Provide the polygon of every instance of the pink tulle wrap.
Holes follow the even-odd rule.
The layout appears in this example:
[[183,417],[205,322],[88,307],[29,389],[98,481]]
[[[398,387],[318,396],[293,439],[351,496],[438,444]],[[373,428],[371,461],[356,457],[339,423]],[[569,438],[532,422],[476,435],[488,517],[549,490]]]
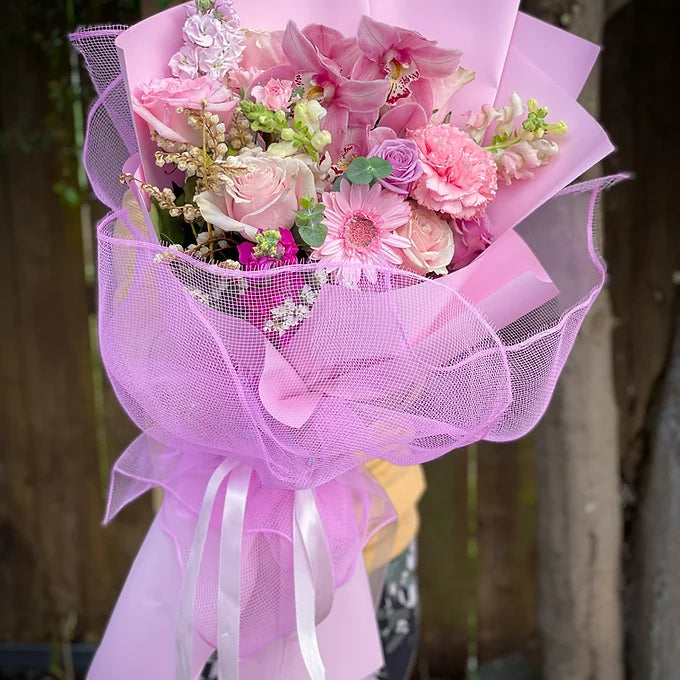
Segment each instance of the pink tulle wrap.
[[[451,103],[454,123],[484,103],[504,104],[511,90],[537,98],[570,125],[558,158],[529,181],[502,188],[489,211],[495,242],[471,265],[440,279],[428,279],[394,268],[379,268],[375,284],[362,279],[357,289],[325,281],[323,265],[306,263],[253,272],[221,269],[158,244],[141,195],[138,206],[117,179],[123,167],[166,185],[170,179],[153,166],[153,148],[144,125],[132,119],[126,89],[151,78],[168,75],[167,61],[180,44],[184,7],[170,9],[121,33],[122,27],[97,27],[73,35],[100,95],[90,114],[84,160],[95,194],[114,211],[99,225],[99,326],[102,357],[120,403],[143,432],[115,464],[107,517],[154,485],[165,488],[165,500],[127,583],[90,674],[94,680],[171,677],[177,667],[173,638],[202,512],[206,539],[200,551],[189,623],[191,676],[214,647],[220,649],[218,612],[229,527],[222,521],[239,503],[231,481],[241,476],[241,531],[236,546],[239,614],[235,623],[242,677],[276,677],[247,669],[297,630],[307,672],[316,677],[300,624],[298,563],[311,565],[312,619],[320,623],[332,606],[318,602],[322,571],[309,544],[321,534],[304,533],[304,512],[317,516],[331,568],[331,591],[363,587],[354,576],[363,545],[394,517],[388,499],[361,466],[376,457],[401,465],[422,463],[479,440],[504,441],[525,435],[542,416],[584,317],[603,285],[605,269],[592,239],[597,195],[614,177],[563,188],[612,150],[604,131],[575,101],[599,48],[517,12],[517,2],[505,0],[421,0],[417,8],[402,0],[351,0],[338,9],[330,0],[272,4],[259,0],[236,3],[244,27],[280,29],[290,17],[299,24],[325,23],[352,34],[362,14],[417,30],[446,47],[462,49],[464,65],[478,75]],[[281,337],[263,332],[261,314],[280,304],[281,290],[296,290],[306,284],[317,286],[318,296],[307,319]],[[327,667],[325,677],[351,680],[378,668],[377,636],[364,635],[353,651],[367,660],[367,667]],[[224,460],[235,466],[222,475]],[[205,503],[212,482],[215,498]]]

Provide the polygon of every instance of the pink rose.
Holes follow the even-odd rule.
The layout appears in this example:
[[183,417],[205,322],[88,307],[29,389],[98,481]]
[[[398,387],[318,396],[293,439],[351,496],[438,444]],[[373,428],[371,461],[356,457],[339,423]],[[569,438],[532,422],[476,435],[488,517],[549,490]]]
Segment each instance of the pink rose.
[[138,87],[133,96],[133,111],[146,122],[151,130],[155,131],[163,138],[180,143],[190,143],[196,146],[202,146],[202,132],[191,127],[185,115],[176,111],[178,107],[194,110],[200,110],[202,100],[208,100],[208,111],[219,116],[224,124],[229,124],[234,109],[238,101],[229,90],[218,82],[205,77],[191,79],[183,79],[175,78],[155,79]]
[[264,86],[260,85],[253,87],[251,93],[256,102],[262,104],[268,109],[273,111],[277,111],[288,107],[293,90],[293,82],[289,80],[282,80],[271,78]]
[[451,262],[454,255],[454,237],[450,224],[434,212],[421,206],[413,204],[410,220],[401,227],[397,229],[396,233],[409,239],[412,243],[411,247],[400,251],[404,267],[419,274],[424,275],[432,272],[442,275],[447,273],[447,267]]
[[487,205],[495,196],[497,189],[497,179],[496,166],[492,155],[477,144],[464,132],[449,124],[428,126],[410,133],[419,150],[423,174],[411,189],[411,194],[420,204],[433,210],[447,213],[455,218],[472,219],[484,213]]
[[305,196],[316,196],[314,176],[306,164],[295,157],[275,158],[262,155],[248,159],[250,169],[234,177],[233,184],[225,185],[218,191],[207,191],[196,196],[195,200],[205,220],[226,231],[236,231],[253,242],[259,230],[278,228],[290,229],[295,221],[295,213],[299,207],[299,199]]
[[490,229],[490,221],[484,214],[478,218],[473,220],[455,220],[453,224],[453,234],[455,246],[455,250],[453,260],[453,271],[466,266],[479,256],[490,244],[492,240],[492,235]]

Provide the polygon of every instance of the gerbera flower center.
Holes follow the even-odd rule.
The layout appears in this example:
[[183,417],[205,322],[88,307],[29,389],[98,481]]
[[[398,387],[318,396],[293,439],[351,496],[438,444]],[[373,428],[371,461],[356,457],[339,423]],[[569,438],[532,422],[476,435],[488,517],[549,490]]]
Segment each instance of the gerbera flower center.
[[346,224],[345,237],[347,242],[358,248],[365,248],[372,244],[377,235],[377,229],[374,220],[363,212],[355,212],[347,219]]

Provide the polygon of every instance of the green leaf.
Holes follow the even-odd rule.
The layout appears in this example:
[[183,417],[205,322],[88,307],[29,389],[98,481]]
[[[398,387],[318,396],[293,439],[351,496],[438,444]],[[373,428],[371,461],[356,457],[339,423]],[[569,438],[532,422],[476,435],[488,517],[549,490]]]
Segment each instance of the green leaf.
[[356,157],[350,164],[345,173],[345,178],[353,184],[362,185],[369,185],[374,178],[373,170],[369,161],[366,157]]
[[319,221],[308,226],[302,226],[298,225],[298,232],[303,241],[311,247],[316,248],[320,247],[325,241],[327,234],[327,226]]
[[151,203],[150,217],[159,239],[174,244],[186,245],[185,240],[186,233],[185,229],[187,225],[182,217],[171,217],[168,211],[161,209],[153,197]]
[[335,180],[332,187],[334,191],[339,191],[340,189],[341,182],[345,179],[344,175],[339,175]]
[[390,162],[378,157],[372,157],[368,159],[368,161],[374,179],[383,179],[390,176],[393,168]]
[[304,210],[313,209],[315,206],[316,202],[315,198],[309,195],[306,195],[300,198],[299,203],[300,209]]

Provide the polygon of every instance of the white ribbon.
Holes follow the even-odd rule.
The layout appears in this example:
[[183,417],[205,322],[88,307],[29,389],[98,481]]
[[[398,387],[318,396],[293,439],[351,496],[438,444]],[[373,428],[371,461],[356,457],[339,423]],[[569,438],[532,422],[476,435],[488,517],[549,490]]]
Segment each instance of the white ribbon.
[[[176,680],[191,680],[192,676],[191,662],[192,658],[194,607],[195,597],[200,567],[211,516],[217,492],[225,477],[238,465],[238,461],[225,459],[214,471],[207,485],[199,514],[193,542],[187,565],[180,596],[177,641],[177,651]],[[237,569],[240,573],[240,564]]]
[[311,680],[325,680],[326,675],[318,644],[316,633],[316,618],[324,619],[330,611],[333,600],[333,573],[328,546],[313,492],[309,490],[300,490],[295,492],[293,528],[294,581],[297,633],[302,656]]
[[[243,525],[246,504],[252,473],[251,468],[236,461],[224,460],[216,469],[208,482],[200,510],[180,596],[177,641],[176,680],[191,680],[194,610],[194,605],[200,568],[211,517],[218,491],[224,480],[231,472],[226,489],[220,536],[220,555],[217,612],[218,628],[217,643],[219,680],[238,680],[239,670],[240,594],[241,560]],[[309,490],[295,491],[293,526],[294,593],[298,639],[303,659],[311,680],[325,680],[325,671],[316,636],[316,621],[327,617],[332,605],[334,590],[333,570],[325,534],[313,492]]]
[[232,473],[228,482],[223,513],[220,552],[218,605],[217,613],[218,627],[217,647],[218,657],[218,679],[223,680],[238,679],[240,616],[241,611],[240,596],[241,558],[243,527],[246,503],[252,472],[251,467],[239,466]]

